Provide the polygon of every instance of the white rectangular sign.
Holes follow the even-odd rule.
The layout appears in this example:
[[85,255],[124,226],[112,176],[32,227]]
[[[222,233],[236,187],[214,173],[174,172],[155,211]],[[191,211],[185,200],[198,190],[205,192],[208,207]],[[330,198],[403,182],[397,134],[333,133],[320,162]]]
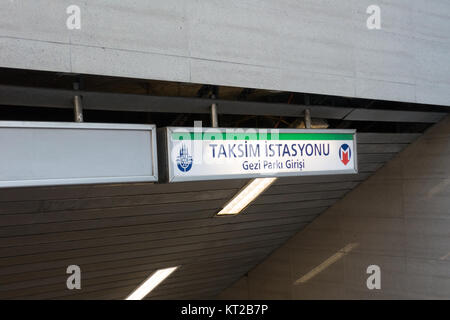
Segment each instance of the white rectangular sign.
[[167,148],[167,161],[168,171],[167,178],[169,182],[203,180],[289,176],[306,175],[345,174],[357,173],[356,130],[347,130],[283,129],[186,128],[170,127],[165,129]]
[[34,122],[0,121],[0,187],[33,186],[77,184],[105,183],[158,181],[156,139],[156,130],[154,125],[117,124],[50,122]]

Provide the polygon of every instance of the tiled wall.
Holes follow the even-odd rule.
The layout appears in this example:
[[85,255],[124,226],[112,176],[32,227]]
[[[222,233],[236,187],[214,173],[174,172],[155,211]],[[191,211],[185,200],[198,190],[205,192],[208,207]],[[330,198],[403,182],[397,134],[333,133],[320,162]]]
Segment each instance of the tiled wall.
[[[227,299],[431,299],[450,299],[450,117],[447,117],[390,162],[373,176],[359,186],[271,255],[268,259],[251,271],[243,278],[222,293],[218,298]],[[381,289],[368,290],[366,281],[369,276],[366,272],[369,265],[378,265],[381,270]],[[294,283],[307,275],[314,275],[302,283]]]

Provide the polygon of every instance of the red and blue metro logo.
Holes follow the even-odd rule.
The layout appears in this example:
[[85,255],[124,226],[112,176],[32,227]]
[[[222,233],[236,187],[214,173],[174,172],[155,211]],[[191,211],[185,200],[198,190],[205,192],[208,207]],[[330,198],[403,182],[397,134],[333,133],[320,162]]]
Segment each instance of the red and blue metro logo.
[[346,165],[350,162],[351,156],[351,149],[348,144],[342,144],[339,150],[339,157],[341,161],[344,165]]

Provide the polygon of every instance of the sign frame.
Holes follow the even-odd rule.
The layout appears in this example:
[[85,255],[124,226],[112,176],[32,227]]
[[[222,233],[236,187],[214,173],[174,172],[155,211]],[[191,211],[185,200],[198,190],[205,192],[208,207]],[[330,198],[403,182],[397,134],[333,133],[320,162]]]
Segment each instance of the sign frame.
[[70,122],[45,122],[23,121],[0,121],[0,133],[2,128],[35,129],[51,129],[62,130],[66,129],[85,130],[109,130],[118,131],[122,130],[135,131],[148,131],[151,135],[150,139],[151,143],[148,147],[150,148],[152,165],[151,164],[152,175],[120,176],[106,176],[78,178],[57,178],[21,180],[0,180],[0,188],[11,187],[32,187],[49,186],[72,185],[97,184],[114,183],[158,182],[158,156],[157,145],[156,126],[152,124],[129,124],[107,123],[88,123],[84,122],[80,123]]
[[169,163],[170,159],[169,153],[171,152],[173,145],[170,135],[174,130],[193,133],[195,127],[176,127],[170,126],[158,129],[158,139],[161,139],[159,145],[164,146],[164,150],[160,150],[161,159],[159,159],[160,163],[160,176],[163,181],[171,183],[174,182],[197,181],[207,181],[231,179],[245,179],[258,178],[277,177],[326,175],[349,174],[358,174],[357,134],[356,129],[284,129],[262,128],[230,128],[220,127],[216,128],[210,127],[202,127],[200,132],[211,131],[219,131],[224,133],[228,130],[256,130],[265,130],[269,133],[274,130],[280,133],[308,133],[341,134],[352,134],[354,145],[353,149],[354,165],[354,170],[329,170],[309,172],[305,171],[301,172],[282,172],[266,174],[259,173],[219,175],[209,178],[206,176],[186,176],[181,179],[174,175],[173,168]]

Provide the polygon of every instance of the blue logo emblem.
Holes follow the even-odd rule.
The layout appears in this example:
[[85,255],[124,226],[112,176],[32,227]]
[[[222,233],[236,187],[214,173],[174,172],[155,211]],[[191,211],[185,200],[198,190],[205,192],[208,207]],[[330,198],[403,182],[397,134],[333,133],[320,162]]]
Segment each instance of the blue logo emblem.
[[177,166],[180,171],[185,172],[189,171],[192,167],[193,162],[192,157],[189,153],[187,147],[184,145],[182,145],[182,146],[177,157]]
[[342,144],[339,150],[339,157],[341,161],[344,165],[346,165],[350,162],[351,156],[351,150],[348,144]]

